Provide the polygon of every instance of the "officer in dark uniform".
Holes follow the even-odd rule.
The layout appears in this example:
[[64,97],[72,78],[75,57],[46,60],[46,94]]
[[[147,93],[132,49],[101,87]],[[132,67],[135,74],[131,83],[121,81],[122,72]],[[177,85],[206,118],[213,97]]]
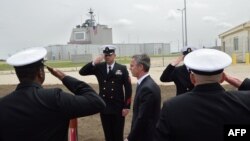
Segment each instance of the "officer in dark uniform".
[[249,91],[227,91],[220,85],[225,79],[224,69],[231,64],[232,60],[230,56],[224,52],[213,49],[200,49],[195,51],[194,51],[187,55],[184,60],[185,65],[189,67],[192,72],[190,77],[195,86],[192,91],[186,93],[175,97],[169,100],[164,102],[160,117],[156,127],[155,141],[215,141],[238,140],[249,140],[249,136],[229,136],[229,126],[232,129],[243,128],[248,126],[250,122],[250,95]]
[[[105,110],[100,115],[106,141],[123,141],[123,133],[124,129],[125,117],[128,113],[130,108],[132,91],[131,82],[126,66],[116,63],[115,60],[116,55],[115,52],[116,47],[112,45],[104,45],[103,48],[103,54],[96,58],[94,61],[87,64],[79,71],[80,75],[96,75],[99,85],[99,95],[103,98],[107,105]],[[104,58],[105,62],[101,62]]]
[[0,141],[67,141],[69,123],[70,119],[95,114],[105,109],[105,103],[99,95],[86,83],[66,75],[62,72],[53,68],[47,67],[52,74],[63,82],[63,83],[74,95],[57,88],[44,89],[42,85],[45,79],[45,75],[43,59],[47,52],[45,48],[30,48],[24,51],[15,54],[7,59],[7,63],[14,66],[18,78],[20,82],[15,90],[11,93],[0,99]]
[[192,52],[195,48],[187,46],[182,49],[182,56],[179,57],[167,66],[165,70],[163,72],[160,78],[161,81],[164,82],[174,82],[176,86],[176,95],[178,95],[189,91],[193,89],[194,85],[191,83],[190,78],[190,72],[188,68],[184,65],[178,66],[177,65],[182,62],[184,58],[188,53]]

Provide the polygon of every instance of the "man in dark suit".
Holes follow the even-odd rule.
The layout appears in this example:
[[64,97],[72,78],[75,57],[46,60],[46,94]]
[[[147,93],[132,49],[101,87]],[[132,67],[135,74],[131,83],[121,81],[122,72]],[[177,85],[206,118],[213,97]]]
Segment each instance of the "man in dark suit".
[[7,63],[14,66],[18,78],[20,82],[14,92],[0,99],[0,140],[3,141],[67,141],[69,123],[70,119],[94,114],[104,110],[105,106],[104,102],[88,84],[66,75],[61,71],[48,67],[50,73],[62,81],[63,83],[74,95],[65,92],[58,88],[54,88],[46,89],[41,86],[45,79],[45,75],[43,59],[47,52],[45,48],[31,48],[29,49],[18,53],[7,59]]
[[130,64],[130,68],[132,75],[138,79],[136,93],[134,100],[133,111],[133,116],[132,121],[131,130],[126,140],[131,141],[151,141],[153,140],[153,136],[155,132],[155,126],[157,121],[159,117],[161,104],[161,94],[159,86],[153,80],[148,73],[150,68],[150,59],[148,55],[144,54],[140,55],[135,55],[133,56]]
[[182,94],[189,91],[193,89],[194,86],[190,80],[190,76],[189,78],[190,73],[189,69],[185,66],[187,65],[182,65],[178,66],[183,60],[186,55],[194,50],[195,48],[189,46],[185,46],[182,50],[182,55],[175,60],[169,64],[163,72],[160,78],[161,81],[164,82],[174,82],[176,87],[176,95]]
[[[115,60],[116,55],[115,52],[116,47],[112,45],[103,45],[103,55],[96,58],[94,61],[87,64],[79,71],[80,75],[96,75],[99,85],[99,94],[107,104],[106,108],[100,115],[106,141],[123,141],[123,133],[124,129],[125,117],[129,112],[131,101],[132,90],[131,81],[126,66],[116,63]],[[104,55],[105,62],[100,62],[103,60],[103,56]],[[125,93],[124,91],[125,88]]]
[[165,102],[162,109],[160,118],[157,124],[156,129],[155,141],[181,141],[185,140],[190,141],[216,141],[237,140],[241,140],[243,137],[230,136],[229,128],[233,129],[238,128],[242,128],[241,125],[249,125],[250,121],[250,93],[246,91],[245,92],[235,91],[228,92],[220,85],[226,77],[223,72],[224,68],[230,65],[232,61],[231,57],[225,53],[214,49],[199,49],[188,54],[184,60],[185,65],[191,69],[192,73],[190,77],[195,86],[193,90],[182,95],[173,98]]

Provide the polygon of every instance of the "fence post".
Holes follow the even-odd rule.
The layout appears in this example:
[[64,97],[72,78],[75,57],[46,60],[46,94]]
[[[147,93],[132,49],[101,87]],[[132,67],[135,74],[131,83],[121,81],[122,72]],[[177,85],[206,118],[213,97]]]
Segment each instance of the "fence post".
[[237,61],[236,54],[237,53],[232,53],[232,64],[236,64],[237,63],[236,59]]
[[249,60],[250,62],[249,57],[249,53],[246,53],[245,58],[245,63],[248,64],[250,63]]

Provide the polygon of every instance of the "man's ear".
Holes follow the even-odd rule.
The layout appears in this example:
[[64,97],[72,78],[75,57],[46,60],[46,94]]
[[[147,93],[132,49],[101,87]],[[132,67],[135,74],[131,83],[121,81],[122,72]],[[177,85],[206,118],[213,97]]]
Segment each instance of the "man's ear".
[[35,81],[40,84],[42,84],[43,83],[45,79],[45,75],[44,68],[39,68],[36,73]]
[[197,84],[196,83],[195,77],[193,73],[190,73],[190,79],[193,85]]
[[43,78],[44,76],[44,69],[43,68],[39,68],[38,76],[39,78]]
[[221,78],[219,82],[222,83],[225,81],[226,77],[224,71],[221,75]]

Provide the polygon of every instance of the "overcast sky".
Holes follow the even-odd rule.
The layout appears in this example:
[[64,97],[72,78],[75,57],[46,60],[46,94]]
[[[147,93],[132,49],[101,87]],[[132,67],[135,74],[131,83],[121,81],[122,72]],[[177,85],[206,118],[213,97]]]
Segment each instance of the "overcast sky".
[[[53,44],[66,44],[69,40],[72,28],[88,19],[88,12],[89,8],[93,9],[95,14],[95,18],[98,23],[107,25],[113,29],[113,43],[155,43],[159,42],[170,43],[172,47],[182,46],[181,12],[177,10],[184,8],[184,0],[0,0],[0,58],[7,56],[12,53],[25,48],[37,46],[45,46]],[[219,34],[226,31],[231,28],[250,20],[250,0],[186,0],[187,4],[187,22],[188,44],[196,47],[209,46],[214,46]]]

